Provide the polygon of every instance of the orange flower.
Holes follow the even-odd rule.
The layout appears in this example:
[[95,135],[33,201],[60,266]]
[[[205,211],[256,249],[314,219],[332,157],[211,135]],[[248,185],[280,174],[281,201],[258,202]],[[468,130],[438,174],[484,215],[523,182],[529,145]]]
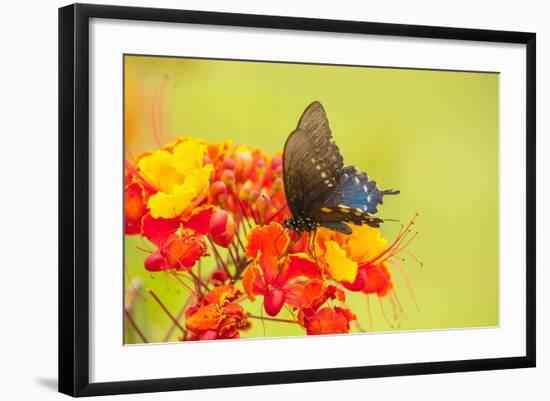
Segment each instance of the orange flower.
[[300,314],[300,318],[301,322],[306,329],[307,335],[336,334],[350,333],[350,321],[356,320],[356,316],[348,309],[339,307],[325,307],[317,311],[309,309]]
[[252,263],[248,266],[243,275],[243,286],[251,301],[255,300],[256,295],[264,295],[264,308],[267,314],[271,316],[277,315],[285,303],[295,308],[301,308],[309,306],[316,300],[323,295],[324,286],[319,277],[319,270],[316,264],[305,254],[292,254],[287,257],[280,257],[289,244],[289,238],[279,223],[271,223],[265,226],[255,226],[249,234],[247,238],[246,256],[253,259]]
[[229,285],[217,287],[204,296],[201,301],[187,309],[185,324],[190,333],[189,339],[198,340],[231,339],[240,337],[239,329],[243,329],[249,326],[247,316],[241,305],[232,302],[236,300],[242,295],[241,291]]
[[209,207],[200,207],[195,209],[191,215],[187,217],[187,220],[183,221],[178,218],[168,219],[159,218],[155,219],[149,213],[143,217],[142,233],[148,239],[157,246],[158,250],[150,254],[143,264],[148,271],[160,271],[172,269],[179,270],[187,270],[194,266],[197,260],[208,253],[203,236],[206,232],[210,216],[213,212],[213,208]]

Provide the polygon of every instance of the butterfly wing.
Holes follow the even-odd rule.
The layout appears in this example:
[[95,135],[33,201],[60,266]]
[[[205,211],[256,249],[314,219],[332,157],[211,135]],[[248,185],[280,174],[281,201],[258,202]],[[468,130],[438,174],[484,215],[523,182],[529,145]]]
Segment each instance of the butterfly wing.
[[325,205],[316,209],[310,213],[309,217],[317,221],[322,225],[328,222],[332,223],[338,221],[345,222],[349,222],[356,225],[366,224],[372,227],[379,227],[384,220],[371,215],[376,213],[378,204],[382,204],[384,195],[399,194],[398,190],[380,190],[375,181],[369,181],[367,174],[359,171],[353,166],[346,166],[340,180],[332,193],[325,201]]
[[379,227],[384,220],[381,218],[373,216],[359,209],[348,207],[344,205],[335,205],[333,206],[324,206],[311,212],[309,216],[311,219],[317,222],[322,226],[332,229],[333,223],[345,222],[357,225],[361,225],[366,224],[372,227]]
[[318,205],[322,205],[335,189],[342,175],[344,169],[342,156],[332,137],[325,112],[320,102],[315,102],[307,107],[299,121],[297,129],[287,138],[283,153],[283,174],[285,190],[288,205],[293,216],[305,216]]
[[375,181],[370,181],[367,174],[359,171],[353,166],[344,167],[343,159],[337,146],[334,142],[325,112],[320,102],[314,102],[306,108],[295,131],[290,135],[285,144],[283,155],[283,178],[288,206],[293,216],[307,218],[328,228],[348,234],[352,231],[344,222],[360,225],[365,224],[378,228],[384,219],[372,216],[377,210],[377,205],[382,204],[384,195],[396,194],[400,191],[379,189]]
[[389,190],[381,190],[375,181],[369,181],[369,177],[366,173],[359,171],[353,166],[346,166],[340,179],[334,190],[326,201],[326,205],[343,205],[349,208],[358,209],[363,212],[370,214],[374,214],[378,211],[377,206],[383,203],[383,199],[385,195],[392,195],[399,194],[400,191],[391,189]]

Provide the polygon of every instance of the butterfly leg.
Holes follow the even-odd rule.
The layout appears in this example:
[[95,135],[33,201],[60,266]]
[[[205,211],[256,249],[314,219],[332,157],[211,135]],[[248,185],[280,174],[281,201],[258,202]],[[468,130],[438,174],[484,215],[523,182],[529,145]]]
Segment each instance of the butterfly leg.
[[[323,282],[325,282],[325,279],[324,270],[319,263],[317,257],[316,252],[315,241],[317,233],[317,228],[314,228],[312,236],[311,233],[308,233],[308,251],[309,253],[313,258],[316,265],[319,269],[321,277]],[[311,237],[311,242],[310,240]]]

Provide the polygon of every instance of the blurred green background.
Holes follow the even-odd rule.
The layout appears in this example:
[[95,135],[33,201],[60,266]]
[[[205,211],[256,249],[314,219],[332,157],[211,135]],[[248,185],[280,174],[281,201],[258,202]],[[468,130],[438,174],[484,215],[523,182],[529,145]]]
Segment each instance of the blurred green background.
[[[407,223],[416,211],[420,214],[416,228],[420,233],[409,248],[423,263],[423,267],[410,258],[401,264],[410,278],[418,306],[417,310],[402,274],[392,271],[396,292],[403,307],[393,328],[385,322],[377,298],[371,296],[372,328],[369,323],[364,294],[351,294],[349,302],[364,329],[377,331],[435,329],[492,326],[499,325],[498,212],[498,116],[499,74],[382,68],[330,66],[135,56],[125,56],[125,139],[127,148],[133,153],[156,148],[152,127],[153,104],[158,105],[156,118],[165,140],[181,135],[189,135],[215,141],[228,139],[262,149],[271,154],[280,149],[307,105],[317,99],[325,106],[333,134],[346,162],[364,170],[384,188],[400,188],[401,195],[389,198],[379,209],[380,216]],[[152,248],[138,237],[126,237],[127,286],[131,281],[153,289],[176,316],[182,305],[187,293],[163,274],[150,275],[143,267],[145,253],[135,247]],[[135,298],[133,307],[136,322],[150,338],[162,338],[172,324],[150,296]],[[291,324],[256,321],[252,329],[242,337],[302,335],[304,330]],[[391,241],[399,229],[399,224],[388,222],[383,227],[384,236]],[[244,302],[245,308],[259,314],[261,299],[253,305]],[[126,342],[140,342],[132,330],[127,330]],[[165,83],[162,99],[155,95]],[[385,303],[386,314],[391,315],[390,303]],[[169,340],[175,340],[178,334],[175,330]]]

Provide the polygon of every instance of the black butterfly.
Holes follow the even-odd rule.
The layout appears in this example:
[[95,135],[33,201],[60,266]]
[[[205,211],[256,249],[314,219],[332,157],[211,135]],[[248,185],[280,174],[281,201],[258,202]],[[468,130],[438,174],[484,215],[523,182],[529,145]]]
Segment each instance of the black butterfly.
[[292,217],[284,222],[285,227],[298,232],[315,232],[319,226],[351,235],[352,230],[345,222],[357,225],[365,224],[378,228],[384,219],[372,216],[377,210],[377,205],[383,203],[383,195],[399,194],[399,190],[380,190],[375,181],[370,181],[367,174],[359,171],[353,166],[344,166],[343,159],[331,133],[325,111],[321,103],[315,101],[307,107],[300,119],[297,128],[290,135],[285,144],[283,154],[283,175],[286,198]]

